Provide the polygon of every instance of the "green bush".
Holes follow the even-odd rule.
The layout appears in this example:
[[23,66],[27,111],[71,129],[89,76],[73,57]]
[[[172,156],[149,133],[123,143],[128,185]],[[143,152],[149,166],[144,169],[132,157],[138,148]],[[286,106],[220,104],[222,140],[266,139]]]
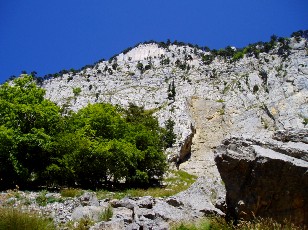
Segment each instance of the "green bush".
[[[95,188],[118,184],[121,180],[125,182],[127,186],[143,186],[161,180],[167,166],[165,156],[163,152],[163,142],[165,131],[158,124],[158,120],[152,116],[152,112],[146,111],[138,106],[132,105],[126,110],[104,103],[87,106],[75,113],[62,117],[60,113],[60,108],[44,98],[44,90],[37,87],[30,76],[25,76],[14,80],[12,85],[6,83],[0,86],[0,162],[2,166],[0,170],[1,189],[7,188],[17,185],[21,187],[55,186],[59,185],[71,187],[78,186],[85,188]],[[46,203],[43,196],[42,203]]]
[[81,88],[79,87],[75,88],[73,88],[73,93],[75,97],[80,95],[81,91]]
[[233,56],[232,61],[236,61],[243,58],[244,57],[244,53],[240,51],[238,52],[236,52]]

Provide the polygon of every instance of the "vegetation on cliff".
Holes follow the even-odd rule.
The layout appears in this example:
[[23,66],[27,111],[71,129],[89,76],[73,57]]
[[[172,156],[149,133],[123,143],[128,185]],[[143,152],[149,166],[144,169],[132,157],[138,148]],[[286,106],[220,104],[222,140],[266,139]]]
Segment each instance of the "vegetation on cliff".
[[166,161],[163,149],[169,145],[166,140],[170,142],[170,133],[159,126],[156,118],[142,108],[132,105],[127,110],[108,104],[101,103],[93,105],[89,105],[75,113],[64,116],[61,115],[61,109],[50,101],[44,98],[45,91],[37,86],[31,76],[24,75],[14,81],[0,85],[0,162],[2,166],[0,170],[0,189],[10,188],[16,185],[20,187],[57,186],[78,186],[84,188],[95,188],[113,186],[122,182],[129,186],[146,186],[160,180],[166,169]]

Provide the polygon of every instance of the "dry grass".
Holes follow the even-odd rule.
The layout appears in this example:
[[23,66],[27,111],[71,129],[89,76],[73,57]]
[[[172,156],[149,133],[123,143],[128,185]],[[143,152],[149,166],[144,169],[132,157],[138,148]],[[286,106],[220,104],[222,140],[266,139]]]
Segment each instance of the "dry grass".
[[64,197],[72,197],[72,198],[80,196],[84,193],[84,191],[80,189],[68,188],[64,189],[63,188],[60,192],[61,196]]

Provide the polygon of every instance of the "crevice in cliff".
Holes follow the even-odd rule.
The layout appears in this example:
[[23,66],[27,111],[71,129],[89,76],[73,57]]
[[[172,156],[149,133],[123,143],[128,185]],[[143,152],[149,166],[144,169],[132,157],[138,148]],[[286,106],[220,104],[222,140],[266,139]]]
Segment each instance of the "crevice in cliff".
[[192,141],[194,136],[196,132],[196,131],[195,127],[191,124],[191,131],[190,135],[188,135],[184,141],[183,145],[181,147],[178,160],[177,162],[177,166],[178,166],[182,163],[188,160],[191,156],[191,151]]

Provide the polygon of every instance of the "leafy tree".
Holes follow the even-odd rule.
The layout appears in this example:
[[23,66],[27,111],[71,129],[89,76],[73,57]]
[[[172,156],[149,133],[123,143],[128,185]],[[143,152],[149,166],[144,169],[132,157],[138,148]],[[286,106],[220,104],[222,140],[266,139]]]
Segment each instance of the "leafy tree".
[[[0,86],[0,126],[2,130],[0,138],[0,143],[3,143],[0,152],[1,165],[6,165],[1,174],[1,185],[4,187],[15,184],[22,185],[31,181],[34,183],[42,180],[42,174],[47,166],[50,162],[51,150],[53,139],[53,135],[57,133],[60,127],[60,123],[61,119],[60,110],[55,104],[44,98],[45,91],[37,87],[32,76],[25,76],[15,79],[11,84],[5,83]],[[11,179],[9,175],[13,175]]]
[[127,110],[104,103],[89,105],[76,113],[72,113],[64,117],[61,116],[59,107],[44,98],[45,91],[37,87],[32,76],[24,76],[16,79],[11,83],[5,83],[0,86],[0,188],[3,189],[17,185],[24,186],[54,185],[79,186],[86,188],[96,188],[125,181],[129,185],[147,185],[153,181],[160,180],[166,169],[166,160],[163,151],[163,141],[165,130],[159,127],[157,119],[152,116],[153,111],[146,111],[141,107],[131,104]]
[[[55,178],[57,183],[62,183],[71,185],[76,184],[83,187],[94,188],[116,184],[120,181],[126,181],[127,185],[146,184],[155,179],[161,178],[166,168],[166,160],[162,150],[162,138],[163,131],[158,125],[158,121],[151,114],[140,107],[131,104],[127,110],[121,109],[108,104],[101,103],[99,104],[89,105],[66,119],[66,127],[64,133],[59,134],[58,141],[56,148],[57,158],[50,174]],[[65,178],[61,177],[60,175],[65,175]]]

